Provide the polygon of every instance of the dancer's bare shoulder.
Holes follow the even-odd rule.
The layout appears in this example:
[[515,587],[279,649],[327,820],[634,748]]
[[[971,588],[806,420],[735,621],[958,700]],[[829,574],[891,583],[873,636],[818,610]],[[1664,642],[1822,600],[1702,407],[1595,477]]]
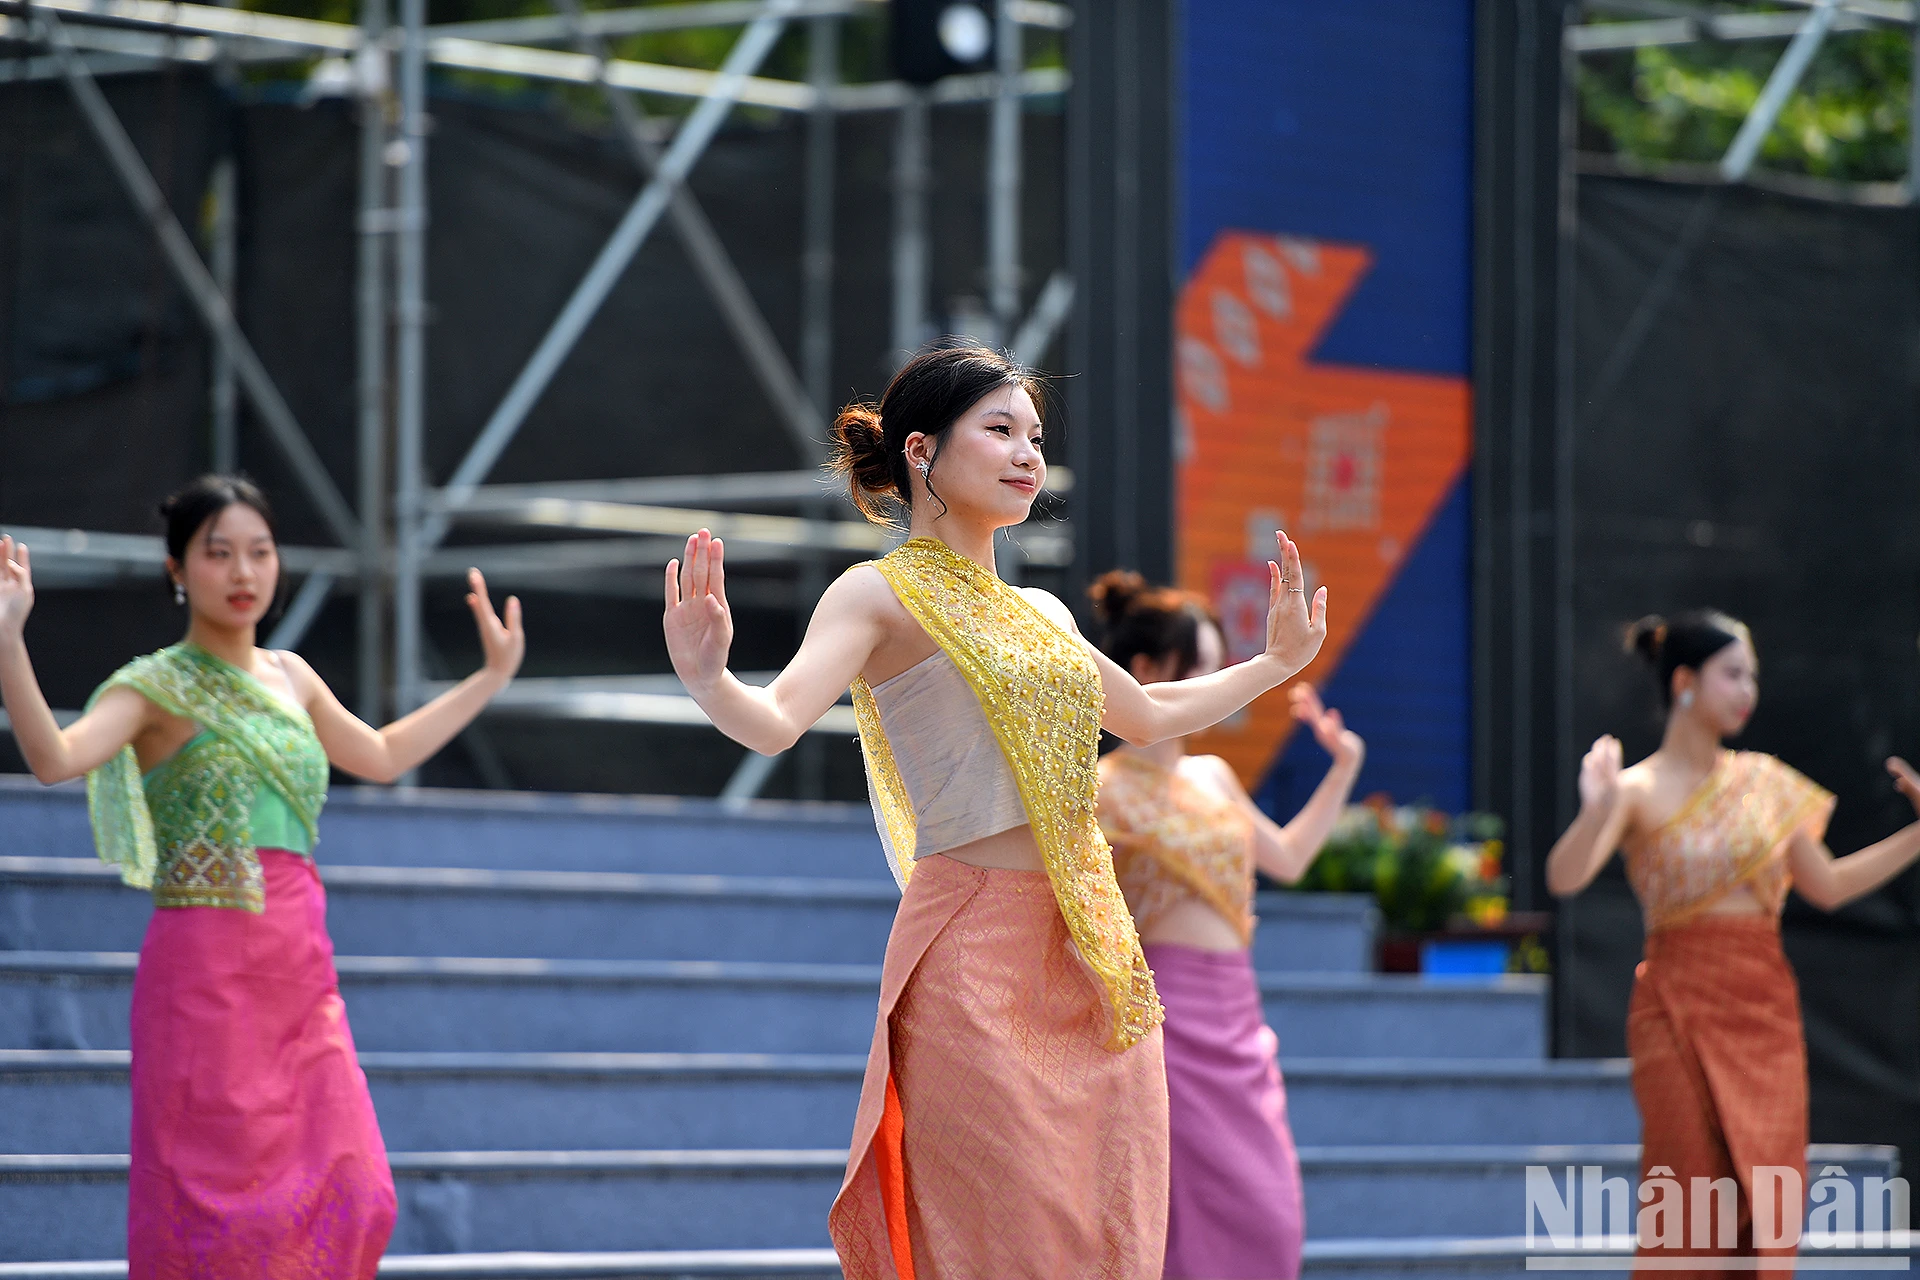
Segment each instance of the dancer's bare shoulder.
[[1631,837],[1658,824],[1647,822],[1650,806],[1657,805],[1660,777],[1653,756],[1621,769],[1617,784],[1617,803],[1624,815],[1623,837]]
[[1043,589],[1035,587],[1021,587],[1020,591],[1025,600],[1045,617],[1070,634],[1079,635],[1077,623],[1071,611],[1058,597]]
[[824,592],[815,615],[817,620],[836,616],[856,625],[846,629],[849,642],[857,635],[869,653],[859,672],[868,683],[876,686],[932,656],[937,647],[873,564],[860,564],[849,569]]

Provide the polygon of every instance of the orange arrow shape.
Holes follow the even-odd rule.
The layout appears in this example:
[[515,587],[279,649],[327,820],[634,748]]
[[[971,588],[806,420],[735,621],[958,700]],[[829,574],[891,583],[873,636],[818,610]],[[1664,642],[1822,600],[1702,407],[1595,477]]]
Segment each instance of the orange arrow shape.
[[[1301,547],[1309,595],[1321,583],[1330,588],[1329,625],[1325,646],[1301,678],[1322,682],[1329,678],[1469,460],[1470,390],[1462,378],[1312,363],[1308,355],[1373,262],[1365,247],[1243,232],[1225,232],[1216,239],[1181,291],[1176,313],[1179,463],[1176,495],[1179,585],[1211,596],[1224,616],[1230,659],[1241,660],[1263,647],[1267,588],[1265,561],[1275,556],[1274,529],[1283,528]],[[1295,728],[1284,699],[1270,695],[1193,743],[1194,750],[1221,754],[1251,790]]]

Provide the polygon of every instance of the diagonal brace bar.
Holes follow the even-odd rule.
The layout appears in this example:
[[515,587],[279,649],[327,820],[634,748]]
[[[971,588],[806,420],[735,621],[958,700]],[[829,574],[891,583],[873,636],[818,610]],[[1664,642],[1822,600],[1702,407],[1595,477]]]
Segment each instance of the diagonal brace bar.
[[[741,83],[758,68],[772,49],[799,0],[771,0],[766,13],[748,27],[730,51],[710,91],[682,125],[652,178],[644,187],[443,490],[445,506],[456,510],[490,471],[586,327],[668,207],[672,192],[685,178],[730,111]],[[422,551],[439,543],[449,526],[446,514],[432,516],[419,531]]]
[[1834,21],[1839,9],[1838,0],[1818,0],[1772,71],[1765,86],[1721,163],[1721,175],[1727,182],[1739,182],[1746,177],[1766,136],[1770,132],[1787,100],[1796,88]]
[[235,373],[268,430],[336,538],[347,547],[359,546],[358,522],[234,318],[230,306],[174,214],[121,122],[117,118],[60,21],[43,11],[34,18],[42,37],[47,41],[82,114],[98,138],[134,204],[153,230],[167,260],[214,338],[231,361]]
[[[714,228],[688,186],[682,182],[673,188],[669,213],[678,236],[761,385],[805,461],[823,461],[825,424]],[[661,148],[644,130],[640,112],[631,95],[613,86],[602,72],[599,86],[617,123],[628,140],[644,176],[653,177],[661,163]],[[610,54],[602,37],[588,33],[580,0],[558,0],[573,30],[576,50],[594,57],[604,70]]]

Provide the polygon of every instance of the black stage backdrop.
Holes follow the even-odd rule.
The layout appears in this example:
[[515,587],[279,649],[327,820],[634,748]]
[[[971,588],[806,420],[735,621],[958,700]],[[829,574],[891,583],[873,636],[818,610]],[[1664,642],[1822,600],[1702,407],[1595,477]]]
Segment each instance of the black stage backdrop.
[[[1751,623],[1762,665],[1762,704],[1741,746],[1773,753],[1839,794],[1829,844],[1844,854],[1915,820],[1881,766],[1889,753],[1920,759],[1920,212],[1851,206],[1758,192],[1586,175],[1579,180],[1572,335],[1572,649],[1571,730],[1578,751],[1604,731],[1621,735],[1630,761],[1654,749],[1660,732],[1652,680],[1620,648],[1621,631],[1633,617],[1703,605],[1721,608]],[[1830,917],[1793,898],[1785,916],[1786,947],[1799,975],[1811,1056],[1814,1141],[1892,1142],[1920,1161],[1920,872],[1910,871],[1885,890]],[[1595,886],[1560,912],[1561,1053],[1573,1056],[1624,1054],[1624,1017],[1642,941],[1638,914],[1616,860]],[[1572,803],[1572,771],[1541,804]]]
[[[210,464],[207,339],[61,85],[41,82],[0,88],[0,524],[156,533],[155,501]],[[430,484],[446,479],[641,185],[629,150],[608,132],[584,128],[547,98],[507,102],[437,94],[429,152],[430,220],[427,467]],[[217,139],[232,137],[238,160],[240,320],[343,494],[356,493],[355,319],[357,124],[348,104],[231,103],[198,71],[176,70],[101,82],[186,226],[198,234]],[[792,469],[800,460],[666,222],[651,236],[492,473],[496,482]],[[774,330],[797,361],[805,121],[740,113],[695,167],[691,185]],[[891,112],[841,116],[837,141],[833,387],[838,397],[877,396],[890,372]],[[483,722],[502,780],[527,787],[713,795],[738,763],[740,750],[710,732],[496,719]],[[667,671],[660,635],[657,569],[562,592],[511,584],[527,601],[530,676]],[[179,622],[156,575],[151,587],[43,592],[29,634],[53,704],[73,708],[121,661],[177,639]],[[936,305],[984,291],[985,108],[934,111],[930,294]],[[1024,116],[1023,254],[1027,303],[1065,259],[1063,116],[1039,103]],[[241,463],[278,501],[283,542],[326,546],[332,539],[242,400]],[[791,572],[740,592],[736,665],[751,670],[783,662],[798,639],[789,610],[764,604],[792,595]],[[345,697],[354,685],[355,598],[335,597],[301,648]],[[429,583],[426,627],[447,675],[465,672],[480,656],[456,583]],[[866,794],[852,739],[824,744],[826,794],[850,800]],[[429,784],[472,785],[488,773],[472,754],[454,750],[426,767]],[[766,794],[790,794],[794,771],[779,770]],[[0,770],[21,768],[10,741],[1,741]]]

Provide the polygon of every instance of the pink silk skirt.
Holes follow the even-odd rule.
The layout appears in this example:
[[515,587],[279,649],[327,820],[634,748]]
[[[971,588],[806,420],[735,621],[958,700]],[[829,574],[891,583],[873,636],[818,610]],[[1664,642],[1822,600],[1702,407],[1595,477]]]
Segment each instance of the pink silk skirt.
[[325,893],[311,861],[288,851],[262,849],[258,854],[266,880],[265,913],[206,907],[155,909],[141,951],[132,1002],[132,1120],[128,1231],[129,1280],[370,1280],[396,1222],[396,1197],[386,1154],[339,993],[331,943],[325,929]]
[[1166,1215],[1167,1107],[1159,1031],[1117,1054],[1104,1047],[1103,995],[1078,959],[1045,873],[979,868],[935,855],[916,864],[896,917],[883,969],[880,1008],[845,1181],[829,1217],[830,1230],[847,1280],[1150,1280],[1160,1274]]
[[1171,1123],[1170,1201],[1165,1280],[1292,1280],[1300,1274],[1304,1213],[1300,1168],[1287,1116],[1286,1097],[1277,1062],[1277,1039],[1266,1023],[1248,952],[1219,952],[1160,943],[1144,949],[1166,1011],[1165,1052]]

